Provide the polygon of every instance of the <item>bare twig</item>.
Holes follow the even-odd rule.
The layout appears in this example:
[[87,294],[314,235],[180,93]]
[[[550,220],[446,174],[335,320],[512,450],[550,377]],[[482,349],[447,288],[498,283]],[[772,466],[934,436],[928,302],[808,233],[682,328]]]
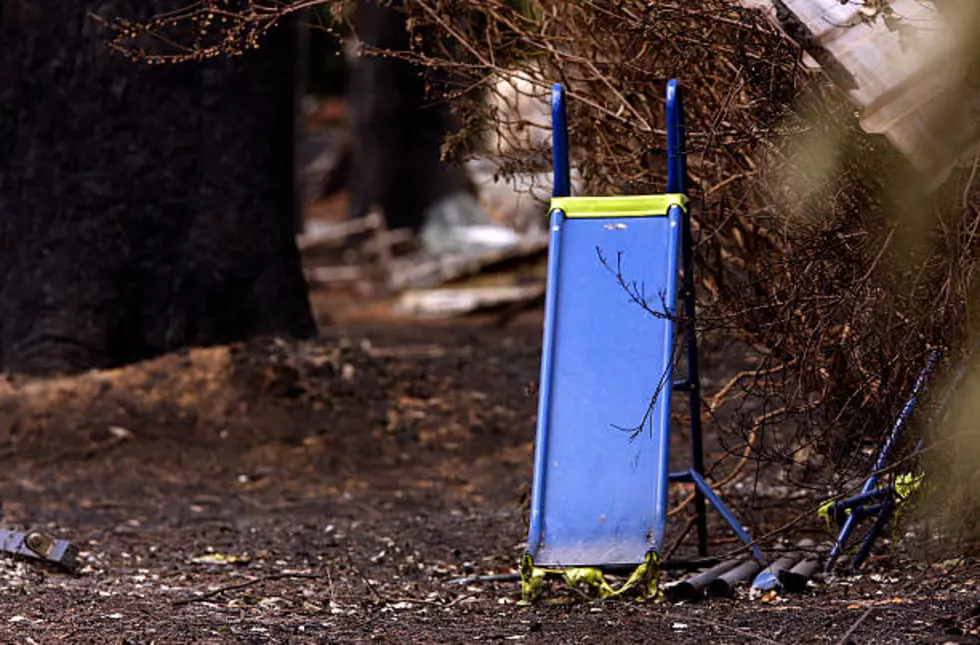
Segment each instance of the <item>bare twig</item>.
[[871,614],[874,611],[875,607],[871,606],[858,618],[837,642],[837,645],[847,645],[850,641],[851,636],[855,633],[860,626]]
[[172,602],[173,606],[181,606],[198,602],[204,602],[225,593],[242,589],[262,583],[285,579],[320,579],[324,578],[324,574],[286,573],[276,573],[256,578],[243,582],[224,586],[200,595]]
[[686,614],[682,615],[672,614],[667,612],[663,615],[667,619],[679,621],[688,621],[697,623],[705,626],[709,626],[724,632],[735,633],[750,638],[754,641],[774,645],[782,645],[780,642],[766,636],[747,630],[711,620]]

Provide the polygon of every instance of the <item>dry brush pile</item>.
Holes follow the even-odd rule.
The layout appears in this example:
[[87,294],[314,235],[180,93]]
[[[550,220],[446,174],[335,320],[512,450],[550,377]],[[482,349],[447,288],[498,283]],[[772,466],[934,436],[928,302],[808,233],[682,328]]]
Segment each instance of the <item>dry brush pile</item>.
[[[592,195],[663,191],[666,162],[663,99],[667,79],[678,78],[685,89],[702,335],[742,343],[757,366],[740,374],[705,405],[734,456],[725,470],[741,469],[755,459],[802,465],[816,455],[829,456],[841,476],[867,471],[869,460],[858,447],[877,444],[900,408],[931,346],[961,346],[967,321],[980,201],[973,187],[976,169],[960,172],[932,196],[925,195],[909,166],[883,140],[861,133],[852,107],[826,76],[803,67],[801,49],[758,13],[733,0],[402,0],[416,47],[413,52],[366,52],[372,54],[408,56],[433,72],[433,91],[452,102],[465,128],[447,142],[447,153],[496,155],[503,173],[541,169],[549,150],[515,146],[480,151],[481,132],[504,124],[503,135],[541,141],[515,128],[514,115],[497,112],[485,98],[520,72],[520,89],[541,96],[555,80],[567,86],[573,161]],[[347,3],[328,0],[259,3],[239,0],[201,2],[148,23],[118,23],[114,46],[139,58],[148,37],[196,23],[195,41],[151,40],[172,44],[174,59],[239,53],[284,15],[318,5],[343,22]],[[788,469],[825,488],[829,471]]]

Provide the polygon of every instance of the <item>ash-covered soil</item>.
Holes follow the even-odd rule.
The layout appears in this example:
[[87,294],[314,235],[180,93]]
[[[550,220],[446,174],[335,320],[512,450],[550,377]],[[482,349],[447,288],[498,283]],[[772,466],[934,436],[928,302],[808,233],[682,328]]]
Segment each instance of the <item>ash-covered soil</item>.
[[[85,565],[76,576],[42,569],[33,564],[0,558],[0,641],[21,643],[322,642],[466,642],[475,641],[737,643],[747,642],[910,643],[968,636],[980,626],[976,565],[946,561],[935,565],[897,557],[874,562],[862,576],[821,585],[806,595],[709,601],[693,604],[606,602],[523,607],[515,584],[450,584],[461,575],[515,571],[525,538],[525,504],[530,485],[541,325],[533,320],[500,331],[469,324],[338,327],[314,342],[260,341],[237,347],[194,350],[128,368],[51,381],[6,383],[0,390],[0,497],[5,528],[38,527],[80,545]],[[728,488],[727,497],[756,536],[766,534],[796,519],[815,500],[794,492],[774,476],[749,474],[744,485]],[[709,387],[741,368],[706,359]],[[713,522],[715,554],[738,548],[724,528]],[[819,522],[809,517],[795,523],[796,536],[819,533]],[[683,466],[683,433],[678,433],[673,459]],[[688,519],[678,512],[669,529],[678,536]],[[689,553],[690,536],[676,554]]]

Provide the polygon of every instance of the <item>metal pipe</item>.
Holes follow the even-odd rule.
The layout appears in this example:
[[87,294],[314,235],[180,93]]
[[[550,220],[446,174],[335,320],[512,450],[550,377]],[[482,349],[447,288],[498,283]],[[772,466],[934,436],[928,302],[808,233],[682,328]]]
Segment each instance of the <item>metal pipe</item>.
[[761,569],[760,561],[754,560],[749,560],[721,575],[714,579],[708,586],[707,591],[709,596],[716,597],[729,597],[733,595],[734,589],[737,585],[754,575]]
[[789,553],[779,558],[763,570],[754,580],[752,584],[753,588],[758,590],[767,591],[774,589],[780,586],[779,572],[787,569],[795,564],[799,556],[795,553]]
[[719,576],[742,564],[745,560],[727,560],[708,570],[685,579],[666,589],[665,592],[670,600],[675,602],[687,600],[695,600],[703,596],[707,586]]
[[876,515],[884,509],[890,501],[874,504],[866,507],[852,509],[851,514],[852,516],[856,515],[858,521],[872,515]]
[[809,581],[820,568],[820,563],[818,559],[811,557],[806,557],[790,569],[780,571],[778,574],[780,582],[785,590],[792,593],[799,593],[805,590]]

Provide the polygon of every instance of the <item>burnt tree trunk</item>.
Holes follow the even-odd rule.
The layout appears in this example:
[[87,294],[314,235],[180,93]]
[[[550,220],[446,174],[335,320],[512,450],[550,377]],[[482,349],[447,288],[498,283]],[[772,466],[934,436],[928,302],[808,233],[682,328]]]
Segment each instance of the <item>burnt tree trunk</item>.
[[69,372],[130,362],[189,345],[225,343],[263,334],[306,336],[316,333],[294,238],[295,193],[293,176],[295,41],[292,31],[280,27],[244,57],[154,67],[132,63],[107,51],[107,35],[87,13],[139,16],[162,7],[162,2],[50,0],[3,0],[0,4],[0,252],[0,360],[5,371],[27,373]]
[[[457,126],[448,105],[428,98],[421,68],[403,59],[369,54],[357,57],[351,69],[348,96],[352,120],[353,142],[349,184],[353,217],[364,216],[372,207],[380,207],[390,228],[421,228],[425,209],[433,203],[466,187],[466,175],[460,166],[441,163],[441,147],[445,136]],[[354,18],[355,35],[371,50],[409,51],[409,37],[405,15],[399,9],[402,2],[383,4],[376,0],[357,0]]]

